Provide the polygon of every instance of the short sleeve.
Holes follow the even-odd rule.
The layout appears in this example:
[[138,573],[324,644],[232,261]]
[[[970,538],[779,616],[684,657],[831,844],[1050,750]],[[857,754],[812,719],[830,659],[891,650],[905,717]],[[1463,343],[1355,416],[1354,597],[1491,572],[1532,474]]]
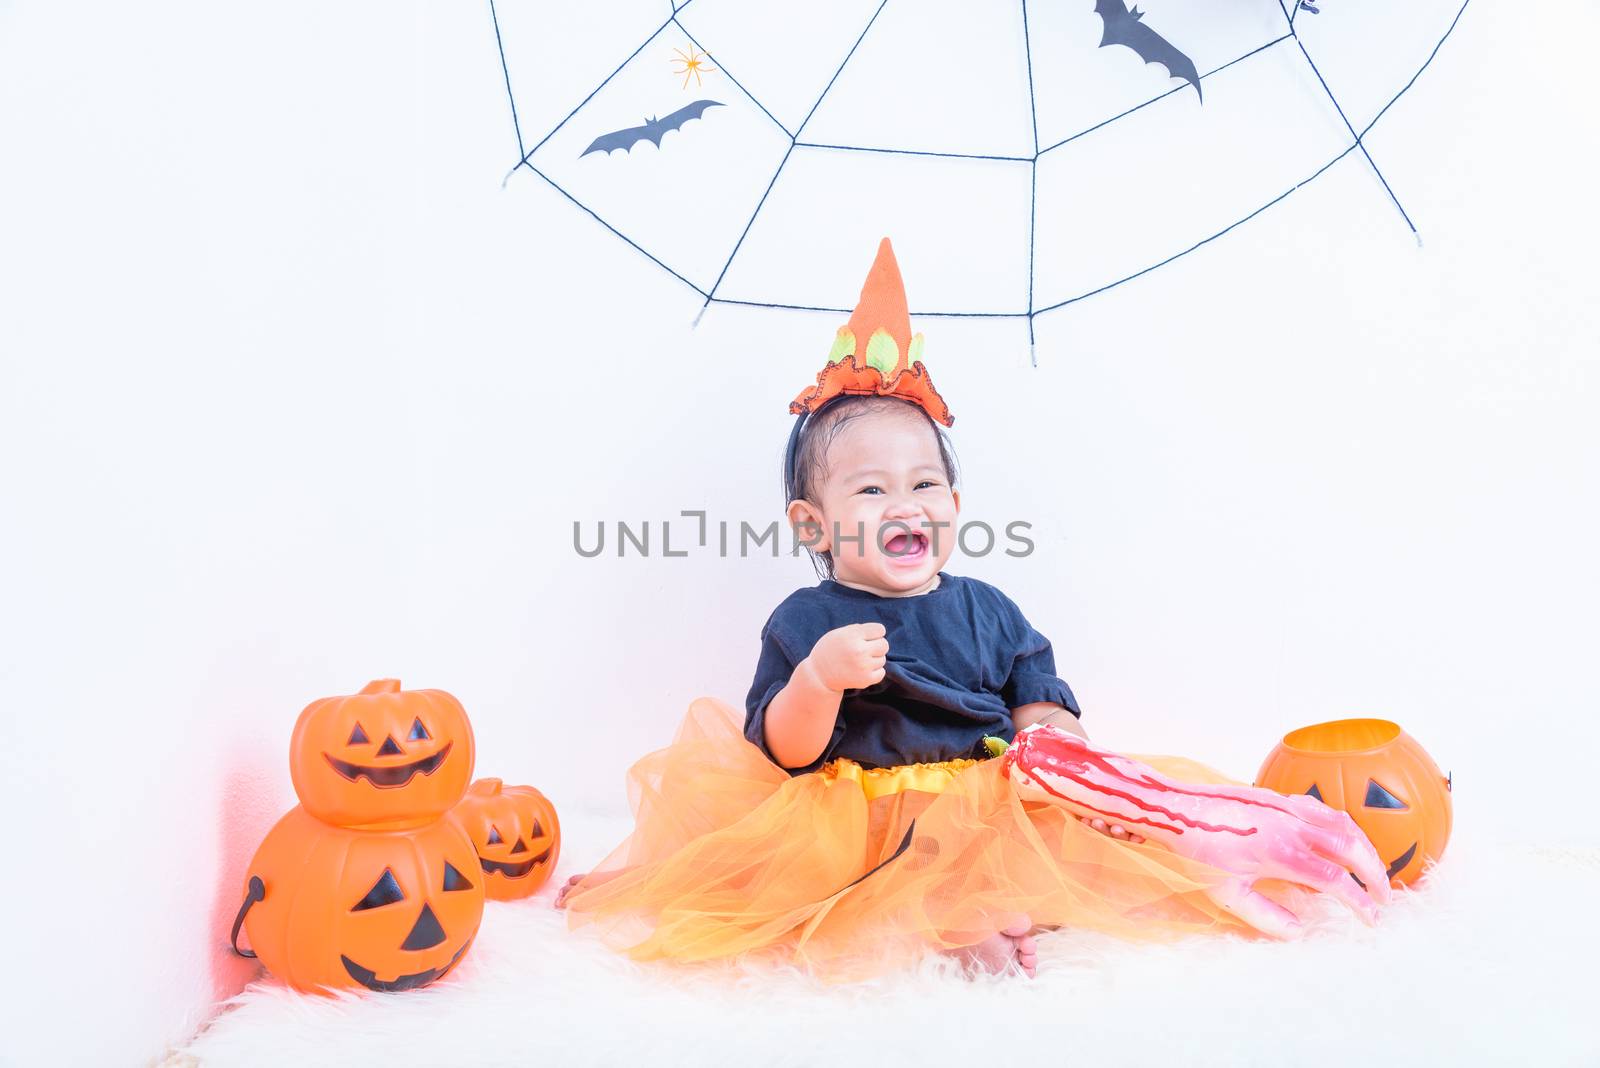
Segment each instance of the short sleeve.
[[1010,675],[1002,687],[1001,696],[1008,708],[1014,709],[1023,705],[1038,702],[1048,702],[1060,705],[1081,719],[1081,712],[1074,695],[1066,683],[1057,676],[1051,643],[1027,622],[1018,610],[1016,618],[1020,623],[1022,636],[1015,654]]
[[782,636],[782,628],[775,613],[768,621],[761,634],[761,648],[752,684],[746,699],[745,737],[772,757],[765,744],[764,729],[766,710],[772,700],[787,684],[804,655],[791,652],[790,645]]

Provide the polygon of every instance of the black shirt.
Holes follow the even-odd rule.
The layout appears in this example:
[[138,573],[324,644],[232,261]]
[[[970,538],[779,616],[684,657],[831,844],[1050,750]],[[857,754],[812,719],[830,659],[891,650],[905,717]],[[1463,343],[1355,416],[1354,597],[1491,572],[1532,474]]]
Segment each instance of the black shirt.
[[767,707],[823,633],[852,623],[882,622],[889,646],[884,679],[867,688],[845,690],[829,744],[815,762],[792,773],[812,772],[834,757],[847,757],[871,768],[975,756],[983,736],[1015,737],[1010,709],[1033,702],[1055,702],[1079,716],[1080,710],[1068,685],[1057,676],[1050,642],[1029,624],[1015,604],[998,589],[982,581],[941,572],[938,586],[925,594],[907,597],[884,597],[830,580],[794,592],[776,608],[763,629],[761,654],[746,704],[745,736],[765,751],[764,724]]

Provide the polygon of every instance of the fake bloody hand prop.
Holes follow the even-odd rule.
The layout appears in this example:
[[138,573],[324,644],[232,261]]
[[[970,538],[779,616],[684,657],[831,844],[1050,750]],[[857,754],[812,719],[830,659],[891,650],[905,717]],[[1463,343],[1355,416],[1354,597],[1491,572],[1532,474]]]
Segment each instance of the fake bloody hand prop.
[[1146,765],[1091,745],[1086,740],[1046,724],[1025,728],[1003,756],[1006,773],[1024,798],[1055,803],[1081,817],[1117,823],[1180,855],[1228,872],[1232,877],[1207,891],[1211,898],[1255,928],[1281,938],[1295,937],[1302,926],[1298,916],[1254,889],[1257,879],[1276,879],[1304,885],[1339,898],[1369,924],[1377,922],[1377,904],[1390,900],[1389,882],[1375,849],[1349,816],[1307,796],[1286,796],[1261,788],[1182,783],[1166,777]]

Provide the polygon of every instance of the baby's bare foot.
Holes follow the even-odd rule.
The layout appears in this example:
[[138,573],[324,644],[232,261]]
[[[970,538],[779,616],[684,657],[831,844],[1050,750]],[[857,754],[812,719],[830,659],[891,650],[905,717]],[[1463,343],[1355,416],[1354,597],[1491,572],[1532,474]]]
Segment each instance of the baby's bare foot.
[[580,881],[584,879],[587,873],[579,873],[571,876],[558,891],[553,903],[555,908],[564,909],[568,897]]
[[579,873],[571,876],[559,890],[554,901],[554,907],[558,909],[564,909],[570,896],[577,888],[579,883],[587,880],[590,886],[599,885],[624,873],[620,871]]
[[1004,972],[1014,965],[1030,978],[1036,977],[1037,968],[1037,942],[1030,933],[1032,926],[1031,921],[1024,917],[1018,921],[974,945],[946,951],[948,955],[960,960],[972,971],[996,974]]

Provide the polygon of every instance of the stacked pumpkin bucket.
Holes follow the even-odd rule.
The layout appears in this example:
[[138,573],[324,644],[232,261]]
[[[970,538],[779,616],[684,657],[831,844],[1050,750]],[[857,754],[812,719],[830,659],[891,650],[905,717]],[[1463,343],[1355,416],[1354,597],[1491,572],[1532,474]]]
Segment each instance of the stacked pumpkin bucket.
[[[486,897],[503,900],[529,896],[546,881],[559,856],[559,824],[549,800],[532,787],[504,787],[497,778],[470,783],[476,753],[471,725],[460,702],[441,690],[404,691],[396,679],[373,681],[358,694],[315,701],[300,714],[291,740],[290,773],[300,803],[273,827],[249,864],[244,900],[232,929],[232,946],[243,956],[257,956],[272,973],[301,991],[353,988],[395,992],[421,987],[444,975],[464,957],[478,932]],[[252,949],[239,948],[241,926]]]

